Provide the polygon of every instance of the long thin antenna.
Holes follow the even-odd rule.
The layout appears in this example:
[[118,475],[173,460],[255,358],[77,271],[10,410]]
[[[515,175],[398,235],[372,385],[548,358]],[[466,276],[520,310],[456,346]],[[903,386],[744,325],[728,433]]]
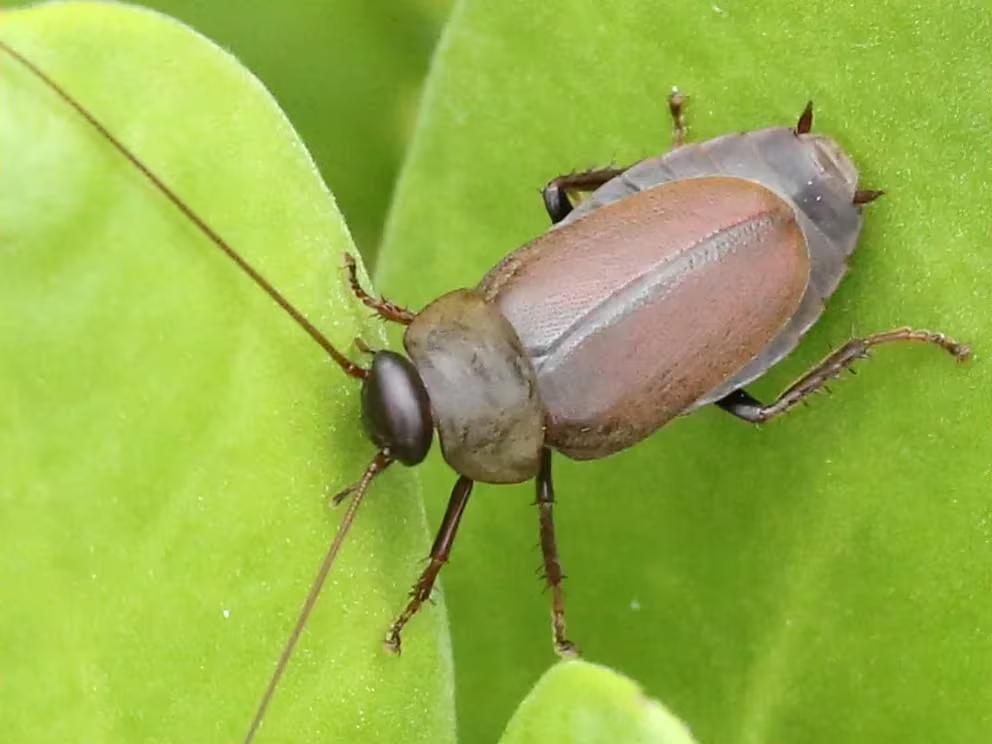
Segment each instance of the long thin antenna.
[[297,323],[348,375],[361,379],[367,375],[367,370],[353,363],[333,346],[325,336],[245,259],[229,244],[196,212],[114,135],[87,109],[61,86],[36,65],[5,42],[0,39],[0,49],[27,69],[43,82],[65,102],[74,109],[129,161],[217,247],[224,253],[288,314],[294,319]]
[[[243,743],[250,744],[256,734],[270,702],[320,593],[335,558],[354,520],[355,516],[372,480],[393,462],[386,451],[380,451],[366,469],[359,481],[342,492],[341,496],[351,495],[352,499],[323,560],[302,607],[295,625],[283,649],[269,683],[264,692]],[[335,497],[335,503],[340,501]]]

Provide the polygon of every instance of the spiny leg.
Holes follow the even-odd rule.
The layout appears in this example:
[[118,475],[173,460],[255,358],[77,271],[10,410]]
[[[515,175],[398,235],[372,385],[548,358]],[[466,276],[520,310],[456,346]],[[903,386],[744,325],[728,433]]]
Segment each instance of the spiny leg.
[[687,98],[681,93],[677,87],[673,87],[672,91],[668,97],[668,105],[670,114],[673,122],[672,141],[672,149],[679,148],[685,144],[687,135],[687,127],[685,121],[684,111]]
[[552,513],[554,496],[551,467],[551,449],[543,448],[540,469],[536,480],[537,504],[539,508],[540,538],[544,564],[544,574],[552,594],[552,626],[555,651],[560,657],[575,657],[579,655],[578,647],[566,638],[566,625],[563,592],[561,584],[564,577],[558,557]]
[[569,196],[569,192],[588,192],[593,191],[623,172],[625,168],[611,168],[591,170],[559,176],[548,183],[544,188],[542,193],[545,206],[552,223],[556,224],[566,217],[574,208]]
[[[594,191],[608,181],[624,172],[627,168],[611,168],[591,170],[559,176],[548,183],[543,190],[543,197],[546,209],[553,224],[557,224],[573,210],[574,206],[569,197],[569,193]],[[676,87],[668,96],[669,110],[673,120],[673,149],[685,144],[687,128],[685,122],[684,109],[687,98]]]
[[455,484],[440,527],[431,549],[429,563],[412,589],[408,604],[390,627],[385,640],[386,650],[398,654],[401,649],[401,633],[404,626],[417,613],[424,601],[428,600],[437,577],[442,567],[448,560],[453,542],[463,513],[474,485],[474,481],[464,476],[460,476]]
[[349,281],[352,291],[361,302],[375,311],[379,316],[388,321],[396,322],[401,324],[408,325],[413,321],[415,314],[407,309],[391,302],[382,297],[376,298],[368,294],[361,286],[357,276],[357,267],[354,258],[346,252],[343,256],[343,263],[349,273]]
[[810,99],[806,104],[800,116],[794,129],[795,135],[807,134],[811,131],[813,122],[813,103]]
[[746,421],[754,423],[762,423],[789,411],[808,396],[825,386],[829,381],[838,377],[845,369],[849,369],[858,360],[868,358],[870,349],[883,344],[898,342],[920,342],[933,344],[943,349],[960,361],[966,360],[971,354],[969,347],[953,340],[941,333],[907,328],[901,328],[849,341],[831,354],[792,385],[771,404],[762,404],[742,389],[735,390],[715,403],[722,409]]

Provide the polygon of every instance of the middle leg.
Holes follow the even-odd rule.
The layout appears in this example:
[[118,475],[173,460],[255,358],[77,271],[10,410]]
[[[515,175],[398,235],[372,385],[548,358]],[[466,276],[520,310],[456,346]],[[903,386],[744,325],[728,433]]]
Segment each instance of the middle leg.
[[[562,175],[552,180],[543,188],[543,198],[546,210],[553,224],[557,224],[575,208],[569,194],[593,191],[624,172],[628,168],[609,167]],[[673,124],[673,149],[685,145],[687,129],[685,121],[684,110],[687,97],[674,87],[668,98],[668,105]]]
[[566,625],[563,592],[561,584],[564,577],[558,556],[552,512],[554,500],[554,494],[551,470],[551,450],[545,447],[542,452],[540,470],[536,480],[537,502],[539,508],[540,540],[544,564],[544,574],[552,594],[552,628],[555,651],[560,657],[578,657],[579,653],[577,646],[566,638]]
[[626,169],[611,167],[586,171],[559,176],[548,183],[544,188],[542,194],[546,210],[553,224],[557,224],[569,214],[574,207],[569,194],[579,192],[592,192],[613,178],[619,175]]

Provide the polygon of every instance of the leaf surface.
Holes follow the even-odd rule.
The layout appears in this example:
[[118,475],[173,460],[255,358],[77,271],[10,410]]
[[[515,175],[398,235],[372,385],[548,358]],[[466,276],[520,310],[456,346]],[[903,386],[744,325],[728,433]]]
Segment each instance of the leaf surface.
[[636,683],[607,668],[581,661],[567,661],[554,666],[545,673],[534,688],[521,703],[500,740],[500,744],[541,744],[548,741],[563,744],[612,744],[619,741],[628,744],[695,744],[685,725],[655,701],[645,696]]
[[[684,718],[702,742],[976,742],[990,739],[992,575],[992,509],[989,504],[992,401],[989,390],[992,161],[984,153],[992,134],[992,72],[988,48],[992,19],[986,3],[962,1],[937,5],[901,0],[866,3],[805,2],[542,2],[465,0],[457,6],[435,61],[419,128],[393,204],[378,268],[379,286],[392,300],[417,307],[452,288],[474,285],[500,257],[548,227],[539,188],[559,173],[639,159],[668,149],[670,125],[664,97],[675,84],[689,95],[690,139],[697,141],[734,131],[793,124],[807,99],[816,101],[815,129],[837,138],[859,164],[863,185],[888,191],[870,208],[851,272],[797,352],[751,389],[765,401],[848,337],[908,324],[948,332],[974,345],[975,363],[960,367],[934,348],[888,347],[809,406],[757,430],[712,408],[675,422],[639,446],[607,460],[585,463],[556,459],[557,522],[572,637],[590,659],[623,671]],[[466,741],[491,741],[523,694],[551,661],[546,598],[535,579],[537,518],[531,486],[477,488],[445,574],[458,676],[459,729]],[[452,477],[436,454],[424,477],[431,521],[437,524]]]
[[[21,67],[0,59],[0,348],[0,453],[0,527],[7,557],[0,565],[0,651],[6,735],[12,741],[238,741],[244,732],[340,516],[323,501],[356,478],[374,453],[360,432],[358,388],[297,327],[73,111]],[[341,252],[354,250],[344,224],[298,137],[262,86],[232,58],[183,26],[150,12],[110,4],[64,3],[0,14],[0,38],[31,58],[91,110],[351,356],[356,335],[381,344],[381,332],[350,296],[338,264]],[[452,669],[443,606],[428,613],[409,631],[407,652],[400,661],[381,652],[381,640],[426,551],[424,521],[414,479],[397,466],[373,486],[257,741],[453,741]]]

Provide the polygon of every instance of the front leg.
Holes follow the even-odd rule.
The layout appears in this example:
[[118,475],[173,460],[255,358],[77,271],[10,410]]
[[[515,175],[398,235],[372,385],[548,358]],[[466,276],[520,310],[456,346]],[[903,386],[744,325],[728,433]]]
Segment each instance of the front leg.
[[401,648],[401,633],[403,628],[429,598],[439,572],[448,559],[462,515],[472,491],[474,481],[464,476],[460,476],[453,489],[443,520],[431,549],[429,562],[411,591],[408,604],[390,627],[386,635],[385,646],[388,651],[399,655]]
[[415,316],[413,312],[382,297],[376,298],[370,295],[362,288],[357,275],[357,267],[354,258],[346,252],[343,256],[343,263],[349,274],[349,283],[353,293],[363,304],[372,309],[383,319],[405,325],[409,325],[413,320]]
[[868,358],[870,348],[884,344],[898,342],[919,342],[933,344],[943,349],[960,361],[966,360],[971,354],[968,346],[958,343],[941,333],[907,328],[901,328],[858,339],[853,339],[832,353],[792,385],[771,404],[762,404],[742,389],[737,389],[715,403],[719,407],[737,417],[752,423],[762,423],[787,412],[810,395],[826,386],[827,382],[838,377],[846,369],[850,369],[857,360]]

